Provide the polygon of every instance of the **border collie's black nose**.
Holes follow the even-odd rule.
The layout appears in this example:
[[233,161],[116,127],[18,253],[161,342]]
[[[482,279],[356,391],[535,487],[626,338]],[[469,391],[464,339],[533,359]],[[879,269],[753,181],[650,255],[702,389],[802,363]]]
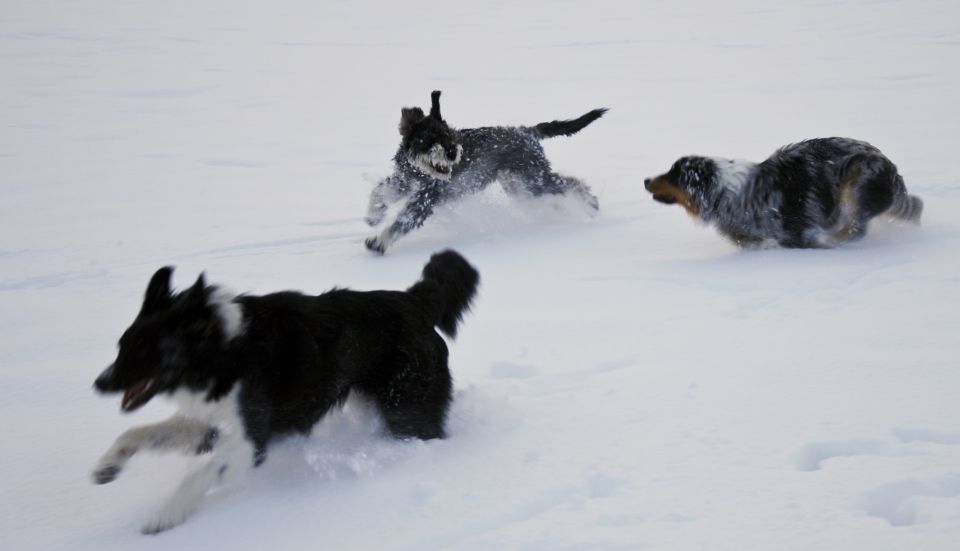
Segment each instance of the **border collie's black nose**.
[[454,150],[446,150],[446,156],[450,161],[454,161],[457,157],[457,153],[456,149],[452,149]]
[[649,178],[645,178],[644,181],[644,185],[647,190],[649,190],[649,186],[651,182],[651,179]]
[[94,383],[95,389],[101,392],[108,392],[120,390],[114,377],[114,364],[111,364],[98,376]]

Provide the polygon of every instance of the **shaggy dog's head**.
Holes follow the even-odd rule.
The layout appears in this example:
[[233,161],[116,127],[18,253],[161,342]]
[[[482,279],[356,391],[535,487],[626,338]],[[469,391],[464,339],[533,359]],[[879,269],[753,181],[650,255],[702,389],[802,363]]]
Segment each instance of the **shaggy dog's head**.
[[190,289],[177,293],[170,293],[171,266],[157,270],[149,282],[141,309],[131,326],[124,332],[119,341],[117,359],[95,380],[94,387],[101,393],[123,393],[121,408],[125,413],[136,410],[157,394],[163,392],[172,392],[180,388],[195,390],[208,390],[225,375],[218,372],[228,341],[242,332],[242,313],[240,305],[219,288],[206,286],[202,274]]
[[713,185],[717,169],[714,160],[708,158],[695,156],[682,157],[674,163],[668,172],[653,178],[648,178],[644,180],[645,189],[652,194],[654,199],[665,204],[681,204],[692,216],[699,216],[701,211],[701,200],[708,194],[709,188]]
[[430,113],[426,116],[420,108],[403,108],[399,128],[402,139],[400,147],[402,156],[406,158],[407,162],[425,174],[443,180],[449,180],[454,169],[461,159],[463,150],[455,130],[450,128],[441,116],[439,103],[440,91],[435,91],[431,93],[432,104]]

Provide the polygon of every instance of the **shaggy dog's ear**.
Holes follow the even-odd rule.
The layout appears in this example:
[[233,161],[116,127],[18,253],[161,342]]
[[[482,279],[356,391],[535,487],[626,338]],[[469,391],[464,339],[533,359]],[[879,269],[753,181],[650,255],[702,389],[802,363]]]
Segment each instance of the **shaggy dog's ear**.
[[399,131],[402,136],[407,136],[410,132],[414,124],[424,118],[424,113],[420,108],[415,107],[413,108],[402,108],[401,113],[401,119],[399,125]]
[[430,116],[439,122],[443,122],[443,120],[440,112],[440,108],[439,99],[442,91],[436,90],[431,93],[431,105]]
[[174,267],[168,266],[158,269],[150,280],[145,293],[144,301],[141,308],[141,313],[148,314],[157,311],[169,303],[171,295],[170,290],[170,281]]

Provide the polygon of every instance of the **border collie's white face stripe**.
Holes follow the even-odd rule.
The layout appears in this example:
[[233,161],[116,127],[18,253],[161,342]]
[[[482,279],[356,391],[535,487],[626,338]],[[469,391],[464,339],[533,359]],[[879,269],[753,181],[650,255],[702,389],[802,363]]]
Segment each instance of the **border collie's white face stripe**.
[[456,150],[456,155],[455,159],[451,160],[447,158],[445,151],[440,144],[434,144],[428,152],[414,155],[412,159],[415,165],[424,172],[435,178],[446,181],[450,180],[453,167],[461,162],[463,147],[457,143]]
[[243,333],[243,314],[241,305],[235,302],[236,295],[227,289],[220,287],[213,287],[209,299],[209,305],[212,306],[220,319],[226,341],[229,341],[239,336]]
[[745,185],[752,177],[757,165],[751,161],[716,158],[711,158],[717,169],[718,183],[733,193],[739,193]]

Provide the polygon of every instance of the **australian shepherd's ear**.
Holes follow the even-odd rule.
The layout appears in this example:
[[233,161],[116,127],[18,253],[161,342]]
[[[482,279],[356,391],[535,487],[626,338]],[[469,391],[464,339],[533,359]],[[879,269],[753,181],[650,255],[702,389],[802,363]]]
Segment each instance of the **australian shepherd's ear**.
[[420,108],[415,107],[413,108],[402,108],[401,113],[401,119],[399,123],[399,131],[402,136],[406,137],[411,131],[414,124],[424,118],[424,113]]

